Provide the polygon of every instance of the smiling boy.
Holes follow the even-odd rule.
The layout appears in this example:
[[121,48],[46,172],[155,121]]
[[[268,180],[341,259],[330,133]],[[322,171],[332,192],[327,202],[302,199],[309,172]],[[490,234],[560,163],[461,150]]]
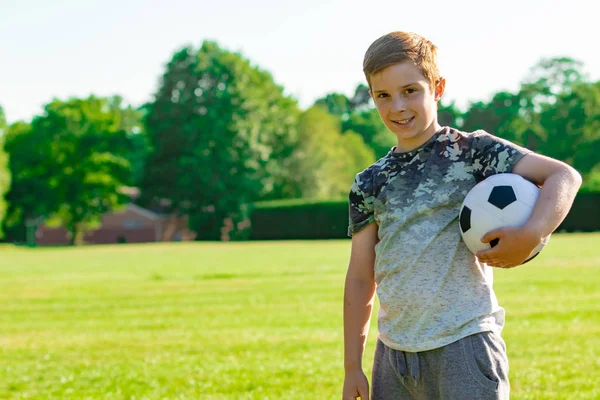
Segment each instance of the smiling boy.
[[[372,399],[479,399],[509,399],[508,361],[501,331],[504,325],[504,309],[499,305],[492,287],[493,267],[511,268],[521,264],[542,239],[556,229],[568,213],[582,179],[574,169],[561,162],[538,154],[482,131],[466,132],[440,126],[437,120],[437,103],[444,93],[445,81],[438,71],[435,45],[414,33],[392,32],[374,41],[365,54],[363,68],[373,99],[383,123],[397,137],[397,145],[384,157],[357,175],[349,195],[350,210],[349,233],[352,237],[352,247],[344,293],[344,376],[343,399],[370,399],[369,384],[361,366],[375,294],[379,297],[378,336],[372,375]],[[496,229],[481,238],[485,243],[499,237],[498,245],[475,256],[462,243],[458,226],[459,207],[468,191],[480,181],[493,174],[514,172],[543,187],[530,219],[524,227]]]

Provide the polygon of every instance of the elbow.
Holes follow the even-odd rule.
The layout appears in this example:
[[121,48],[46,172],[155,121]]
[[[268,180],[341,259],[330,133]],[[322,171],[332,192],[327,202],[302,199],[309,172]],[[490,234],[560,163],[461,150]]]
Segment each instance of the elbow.
[[581,186],[583,182],[583,179],[580,173],[574,168],[570,166],[567,166],[567,173],[569,178],[568,178],[572,186],[575,190],[578,190]]
[[583,180],[581,175],[576,169],[565,163],[561,162],[548,176],[539,186],[543,187],[547,183],[551,181],[556,185],[564,190],[568,190],[569,192],[574,194],[578,191],[582,184]]

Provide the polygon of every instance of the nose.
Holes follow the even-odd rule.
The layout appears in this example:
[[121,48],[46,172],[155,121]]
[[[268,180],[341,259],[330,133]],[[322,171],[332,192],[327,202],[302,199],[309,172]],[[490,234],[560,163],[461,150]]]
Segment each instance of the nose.
[[392,111],[399,113],[405,111],[406,109],[406,103],[405,99],[401,96],[397,96],[399,97],[394,98],[392,102]]

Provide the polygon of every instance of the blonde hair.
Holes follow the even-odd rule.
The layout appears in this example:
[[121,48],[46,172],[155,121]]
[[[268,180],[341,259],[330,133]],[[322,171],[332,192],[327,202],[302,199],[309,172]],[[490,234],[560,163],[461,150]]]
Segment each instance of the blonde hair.
[[396,31],[387,34],[374,41],[367,50],[364,57],[363,66],[363,71],[370,88],[371,86],[370,77],[374,74],[386,67],[403,62],[408,61],[412,62],[420,70],[422,74],[428,81],[432,90],[434,89],[440,78],[440,74],[437,61],[437,48],[432,42],[417,34],[409,32]]

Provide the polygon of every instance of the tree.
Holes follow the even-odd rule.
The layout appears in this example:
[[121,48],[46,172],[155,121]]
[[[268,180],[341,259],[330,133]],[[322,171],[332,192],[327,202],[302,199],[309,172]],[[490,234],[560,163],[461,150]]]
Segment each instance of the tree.
[[142,181],[145,164],[150,150],[149,148],[150,144],[144,129],[143,116],[145,111],[144,107],[137,109],[129,105],[125,105],[121,96],[116,95],[107,99],[110,112],[116,116],[119,129],[125,132],[126,138],[125,142],[127,151],[124,156],[128,161],[131,166],[131,185],[138,187],[141,185]]
[[458,128],[462,127],[463,121],[463,113],[459,110],[454,101],[447,105],[443,100],[438,102],[438,122],[443,126],[450,126]]
[[462,128],[466,131],[473,131],[477,129],[482,129],[488,132],[519,144],[525,144],[523,133],[519,128],[522,124],[521,107],[521,98],[519,94],[515,94],[508,92],[502,91],[495,94],[489,103],[481,102],[472,103],[470,107],[464,114],[462,118]]
[[131,183],[131,172],[129,163],[125,157],[129,148],[127,134],[121,127],[123,122],[113,106],[119,102],[114,99],[90,97],[86,99],[55,100],[45,106],[43,115],[34,118],[31,124],[19,123],[10,126],[6,147],[11,156],[11,171],[15,180],[8,197],[14,206],[11,213],[13,223],[44,217],[49,225],[61,225],[68,230],[72,244],[80,243],[84,233],[98,225],[102,214],[125,204],[128,199],[121,191],[122,187]]
[[372,104],[369,92],[369,87],[359,83],[356,88],[353,97],[350,98],[343,94],[335,92],[330,93],[321,98],[317,99],[313,105],[316,106],[321,107],[333,115],[339,117],[341,122],[347,120],[350,114],[356,111],[361,111],[372,107]]
[[294,130],[299,112],[296,101],[283,94],[283,88],[276,84],[270,74],[252,65],[239,54],[221,49],[216,43],[206,41],[198,51],[187,47],[175,53],[166,70],[154,101],[147,105],[145,127],[152,150],[147,161],[142,187],[143,199],[148,204],[160,202],[168,204],[168,211],[190,215],[191,228],[198,233],[201,239],[231,239],[239,226],[245,226],[244,205],[267,196],[280,188],[287,179],[288,171],[285,164],[295,140]]
[[361,137],[357,133],[349,131],[342,135],[336,116],[332,115],[322,108],[317,106],[313,106],[301,114],[298,124],[298,144],[293,156],[291,167],[292,174],[296,185],[296,197],[311,199],[327,199],[340,198],[347,195],[355,175],[375,161],[374,153],[364,143]]
[[381,120],[376,108],[365,108],[367,109],[358,110],[352,113],[347,120],[342,123],[342,128],[343,132],[352,131],[360,135],[366,145],[372,149],[376,158],[382,157],[388,153],[392,147],[397,144],[397,140],[393,133],[387,129]]
[[545,107],[540,115],[540,124],[546,133],[546,140],[541,145],[539,149],[541,153],[568,163],[578,170],[584,177],[584,183],[592,172],[596,171],[600,166],[600,82],[594,83],[581,83],[572,87],[570,91],[565,91],[558,95],[552,107]]
[[348,117],[348,116],[352,110],[350,99],[346,95],[339,93],[330,93],[325,96],[316,100],[314,106],[320,107],[322,108],[331,114],[340,118],[343,120]]
[[568,58],[542,59],[533,67],[517,93],[503,92],[496,93],[489,103],[483,102],[473,103],[463,118],[463,130],[470,130],[482,128],[499,136],[525,146],[540,153],[566,162],[577,168],[584,177],[584,186],[589,188],[596,187],[598,181],[595,177],[600,169],[598,156],[600,149],[600,116],[598,112],[600,105],[600,93],[599,84],[586,82],[585,77],[581,71],[582,63]]
[[11,181],[10,170],[8,165],[9,159],[4,149],[5,133],[7,129],[7,124],[3,109],[0,105],[0,238],[2,238],[4,233],[3,228],[3,221],[6,215],[8,205],[6,201],[5,196],[9,189]]
[[587,77],[582,71],[583,64],[579,61],[564,57],[542,60],[532,68],[529,76],[522,85],[520,93],[522,99],[522,113],[529,126],[527,127],[529,135],[536,138],[539,142],[538,151],[543,154],[567,162],[579,171],[584,177],[584,188],[594,190],[600,189],[600,159],[598,155],[600,151],[600,82],[588,82]]
[[5,226],[9,241],[26,242],[26,226],[32,226],[35,221],[56,211],[58,207],[56,193],[52,188],[53,178],[60,173],[52,156],[51,141],[39,131],[33,131],[30,124],[21,121],[11,124],[7,131],[5,145],[6,152],[10,154],[9,167],[12,177],[12,184],[7,196],[9,204]]
[[8,127],[5,115],[4,110],[2,106],[0,106],[0,137],[4,137],[4,136],[6,133]]
[[331,93],[315,101],[314,106],[320,107],[336,117],[339,122],[342,132],[352,131],[358,134],[366,145],[372,150],[376,158],[382,157],[389,152],[390,149],[397,144],[397,139],[383,124],[376,109],[373,104],[369,92],[369,87],[363,84],[359,84],[356,88],[353,97],[349,98],[343,94],[337,93]]
[[370,91],[369,87],[361,83],[356,87],[355,92],[353,97],[349,100],[350,104],[351,111],[355,111],[360,110],[367,108],[371,108],[373,105],[370,95],[369,91]]
[[[342,157],[346,158],[348,165],[342,168],[347,173],[342,180],[342,182],[351,184],[356,174],[368,167],[375,162],[376,158],[375,153],[372,148],[366,146],[362,138],[358,133],[348,130],[341,135],[341,145],[340,147],[343,151]],[[346,195],[349,190],[348,186],[342,187],[342,194]]]
[[547,133],[540,121],[541,113],[545,110],[553,107],[557,100],[558,96],[569,94],[576,85],[585,82],[585,76],[581,70],[583,64],[579,61],[564,57],[556,57],[541,60],[531,68],[529,74],[522,83],[518,94],[519,102],[519,113],[520,121],[514,128],[522,138],[529,148],[536,150],[541,143],[548,141]]
[[566,93],[570,93],[573,87],[586,81],[586,75],[582,72],[583,62],[566,57],[543,58],[529,70],[529,74],[522,84],[522,92],[530,94],[529,98],[537,105],[543,103],[553,103],[556,96]]

